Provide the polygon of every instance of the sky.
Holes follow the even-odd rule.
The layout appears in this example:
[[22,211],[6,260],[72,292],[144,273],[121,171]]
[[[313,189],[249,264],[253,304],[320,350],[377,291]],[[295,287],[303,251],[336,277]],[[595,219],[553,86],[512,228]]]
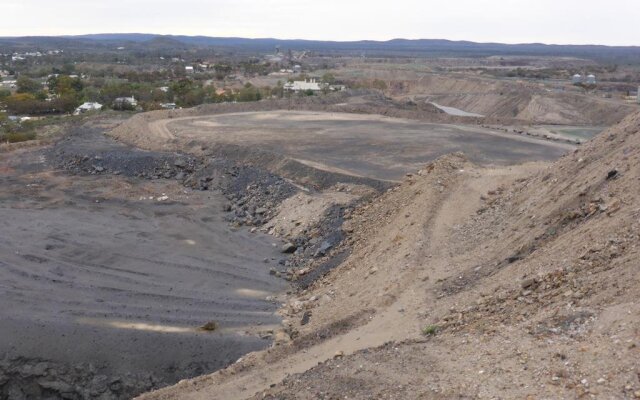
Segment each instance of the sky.
[[468,40],[478,42],[576,44],[640,45],[640,0],[610,0],[606,2],[591,0],[385,0],[173,0],[0,0],[0,36],[53,35],[69,35],[95,33],[143,33],[197,35],[231,37],[331,40],[386,40],[395,38]]

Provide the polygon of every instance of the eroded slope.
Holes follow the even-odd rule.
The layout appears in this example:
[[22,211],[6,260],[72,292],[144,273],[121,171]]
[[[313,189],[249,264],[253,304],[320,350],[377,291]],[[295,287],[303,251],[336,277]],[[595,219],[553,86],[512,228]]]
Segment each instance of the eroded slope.
[[461,156],[447,156],[434,162],[396,188],[354,212],[345,228],[354,250],[349,258],[321,281],[288,302],[283,309],[286,324],[277,347],[251,355],[224,371],[151,394],[144,398],[252,398],[296,399],[301,398],[476,398],[498,396],[509,398],[568,398],[583,397],[630,398],[640,396],[638,353],[640,324],[638,248],[640,241],[640,115],[635,114],[578,150],[547,167],[536,165],[489,170],[473,167]]

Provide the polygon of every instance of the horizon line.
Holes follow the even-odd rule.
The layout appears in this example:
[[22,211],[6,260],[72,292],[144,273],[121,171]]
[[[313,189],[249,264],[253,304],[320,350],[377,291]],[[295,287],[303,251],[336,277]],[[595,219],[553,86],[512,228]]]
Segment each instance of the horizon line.
[[398,37],[387,39],[357,39],[347,40],[325,39],[286,38],[270,37],[221,36],[212,36],[204,34],[155,33],[139,32],[98,32],[96,33],[64,34],[49,35],[43,34],[8,36],[0,35],[0,39],[42,38],[77,38],[89,36],[108,35],[148,35],[150,36],[189,37],[193,38],[198,37],[220,39],[270,40],[283,41],[299,41],[340,43],[377,42],[382,43],[401,40],[408,41],[443,41],[463,43],[509,45],[533,45],[556,46],[589,46],[612,47],[640,48],[640,45],[607,44],[587,43],[578,44],[574,43],[527,42],[511,42],[483,41],[477,41],[466,39],[424,38],[410,38]]

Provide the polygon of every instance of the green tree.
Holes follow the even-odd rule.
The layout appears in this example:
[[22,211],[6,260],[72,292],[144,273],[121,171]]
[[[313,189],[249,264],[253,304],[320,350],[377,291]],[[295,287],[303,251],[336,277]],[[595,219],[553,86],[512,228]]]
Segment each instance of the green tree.
[[216,79],[221,80],[222,80],[232,72],[232,67],[226,64],[219,64],[221,63],[214,65],[215,75]]
[[53,111],[69,113],[73,112],[81,103],[79,96],[77,94],[71,95],[64,95],[55,100],[51,102],[55,106]]
[[100,101],[100,92],[98,88],[92,86],[88,86],[84,88],[80,94],[80,98],[84,101],[88,101],[93,102]]
[[240,90],[237,96],[237,100],[241,102],[245,102],[258,101],[261,99],[261,94],[259,90],[255,87],[251,85],[247,86]]
[[47,85],[50,91],[51,92],[59,96],[70,95],[76,95],[82,91],[84,87],[82,81],[78,78],[72,78],[66,75],[60,75],[58,76],[53,76],[47,81]]
[[43,101],[47,99],[48,97],[47,93],[44,91],[42,90],[35,93],[34,94],[35,98],[38,100]]
[[283,85],[281,81],[278,81],[275,87],[271,89],[271,96],[275,96],[279,98],[282,98],[284,95],[284,90]]
[[63,65],[61,72],[67,75],[70,75],[74,73],[75,71],[75,65],[71,63],[68,62]]
[[387,89],[387,85],[385,81],[377,79],[375,79],[372,84],[372,87],[375,89],[381,90],[385,90]]
[[336,80],[335,76],[331,73],[325,73],[322,78],[323,82],[330,84],[334,84]]
[[25,76],[20,76],[17,80],[16,85],[17,83],[17,93],[36,93],[42,90],[42,85],[36,81],[29,78]]
[[188,92],[183,95],[179,97],[177,104],[183,107],[191,107],[202,104],[204,102],[206,95],[204,89],[200,88],[194,88]]
[[182,77],[186,76],[186,70],[184,66],[182,65],[176,65],[173,70],[174,75],[178,77]]
[[182,79],[180,80],[172,83],[170,87],[171,91],[177,96],[181,96],[184,95],[195,88],[195,86],[194,82],[189,79]]

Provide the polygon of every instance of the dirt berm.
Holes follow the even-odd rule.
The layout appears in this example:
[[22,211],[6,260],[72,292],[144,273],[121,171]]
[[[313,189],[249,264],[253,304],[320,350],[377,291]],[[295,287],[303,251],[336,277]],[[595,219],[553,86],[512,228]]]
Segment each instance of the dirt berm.
[[335,399],[554,398],[640,398],[640,256],[640,114],[635,114],[554,164],[491,169],[478,169],[456,154],[440,158],[383,195],[356,210],[344,227],[354,251],[344,262],[306,290],[291,298],[281,311],[286,319],[278,342],[270,350],[250,354],[225,370],[145,395],[142,399]]

